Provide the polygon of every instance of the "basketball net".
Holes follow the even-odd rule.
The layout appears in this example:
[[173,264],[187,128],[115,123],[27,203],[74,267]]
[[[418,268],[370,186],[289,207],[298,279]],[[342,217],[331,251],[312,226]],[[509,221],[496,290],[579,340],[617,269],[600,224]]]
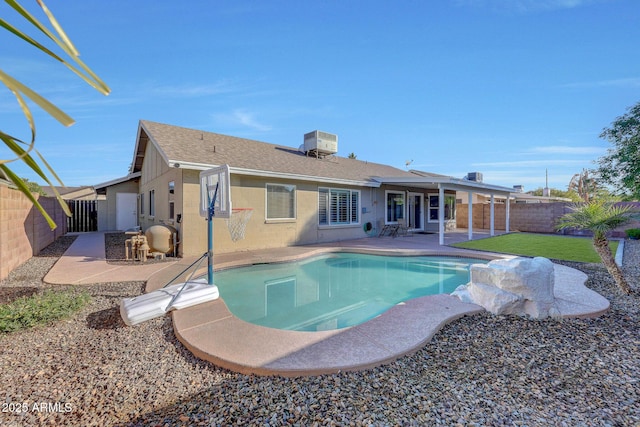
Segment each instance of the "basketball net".
[[252,208],[234,208],[229,218],[225,220],[227,224],[231,239],[235,242],[244,238],[246,225],[251,217],[253,210]]

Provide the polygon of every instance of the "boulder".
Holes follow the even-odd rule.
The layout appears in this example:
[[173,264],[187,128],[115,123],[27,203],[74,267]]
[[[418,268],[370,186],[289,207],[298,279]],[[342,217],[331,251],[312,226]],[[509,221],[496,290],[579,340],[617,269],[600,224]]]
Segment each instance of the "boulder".
[[495,260],[485,264],[473,264],[470,269],[470,282],[457,288],[453,294],[463,301],[477,304],[494,314],[506,314],[527,315],[537,319],[545,318],[549,316],[555,317],[560,314],[555,306],[554,287],[554,264],[546,258],[538,257],[532,258],[519,258]]

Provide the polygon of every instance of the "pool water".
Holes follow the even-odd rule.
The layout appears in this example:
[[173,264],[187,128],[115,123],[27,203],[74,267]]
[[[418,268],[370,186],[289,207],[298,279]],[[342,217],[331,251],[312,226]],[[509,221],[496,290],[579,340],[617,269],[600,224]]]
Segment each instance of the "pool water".
[[469,281],[469,265],[475,263],[483,263],[487,261],[465,258],[420,256],[400,257],[345,253],[334,253],[297,262],[255,265],[216,272],[214,278],[221,296],[232,313],[239,318],[248,322],[272,328],[305,331],[313,331],[337,329],[356,325],[376,317],[400,302],[423,296],[453,292],[456,287]]

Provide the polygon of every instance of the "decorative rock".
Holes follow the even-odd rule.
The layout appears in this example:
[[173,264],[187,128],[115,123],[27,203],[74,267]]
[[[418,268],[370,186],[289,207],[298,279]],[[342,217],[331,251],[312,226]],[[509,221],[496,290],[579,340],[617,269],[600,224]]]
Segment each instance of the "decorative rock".
[[471,277],[470,283],[459,287],[452,293],[463,301],[480,305],[493,314],[509,314],[528,315],[537,319],[545,318],[549,316],[557,317],[560,313],[554,306],[554,264],[546,258],[539,257],[531,258],[520,258],[495,260],[487,264],[473,264],[470,269]]

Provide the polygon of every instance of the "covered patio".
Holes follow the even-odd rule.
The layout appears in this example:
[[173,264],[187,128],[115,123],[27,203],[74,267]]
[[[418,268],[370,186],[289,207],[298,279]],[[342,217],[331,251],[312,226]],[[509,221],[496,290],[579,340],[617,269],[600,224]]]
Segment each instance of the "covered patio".
[[[440,246],[451,243],[446,242],[445,191],[466,192],[468,197],[467,240],[473,240],[474,236],[473,223],[473,196],[475,192],[490,197],[490,227],[488,231],[489,236],[495,236],[495,199],[498,197],[510,200],[512,189],[500,186],[487,184],[481,182],[455,178],[441,175],[435,175],[418,171],[411,171],[416,177],[394,177],[374,178],[375,181],[381,184],[392,185],[406,188],[409,195],[409,189],[431,190],[437,193],[437,213],[435,209],[428,213],[431,220],[436,219],[438,225],[437,232],[439,237],[438,242]],[[506,215],[504,227],[505,232],[509,233],[509,203],[506,203]],[[458,238],[460,233],[456,232]]]

